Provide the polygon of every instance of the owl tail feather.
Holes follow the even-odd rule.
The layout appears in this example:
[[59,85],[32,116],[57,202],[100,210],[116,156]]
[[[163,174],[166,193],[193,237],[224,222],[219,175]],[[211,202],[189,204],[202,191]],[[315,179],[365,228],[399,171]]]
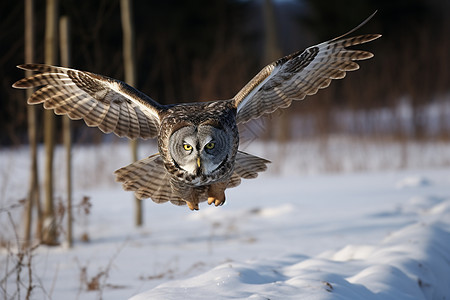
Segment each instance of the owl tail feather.
[[170,176],[164,166],[162,158],[158,153],[151,156],[135,162],[129,165],[115,171],[116,181],[122,182],[124,191],[134,191],[137,198],[142,199],[150,198],[157,203],[163,203],[169,201],[176,205],[182,205],[186,204],[172,189],[170,182]]
[[[238,151],[236,157],[235,162],[234,173],[227,187],[234,187],[240,184],[240,178],[248,179],[252,179],[257,177],[259,172],[263,172],[267,170],[267,165],[270,161],[247,153],[242,151]],[[229,186],[233,182],[233,178],[239,180],[236,185]]]

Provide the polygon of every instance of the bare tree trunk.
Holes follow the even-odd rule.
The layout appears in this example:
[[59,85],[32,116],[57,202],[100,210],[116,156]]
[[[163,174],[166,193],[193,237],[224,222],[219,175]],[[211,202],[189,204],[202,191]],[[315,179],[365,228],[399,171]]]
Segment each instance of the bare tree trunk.
[[[136,78],[136,68],[134,44],[135,44],[134,33],[134,29],[132,19],[133,13],[131,0],[121,0],[121,15],[123,35],[123,48],[124,62],[125,80],[130,86],[135,86],[137,81]],[[134,199],[135,203],[135,226],[142,226],[143,222],[143,202],[135,197]],[[138,142],[139,141],[135,140],[130,141],[130,145],[132,156],[132,161],[137,161],[137,154]]]
[[[66,149],[66,174],[67,196],[67,244],[70,249],[73,245],[72,222],[72,159],[71,150],[72,146],[71,131],[71,122],[68,116],[63,116],[63,137],[64,145]],[[70,24],[69,19],[66,15],[60,18],[59,28],[60,26],[60,49],[61,65],[65,67],[70,67],[71,62],[70,61],[71,54],[70,41]]]
[[[272,0],[265,0],[264,5],[265,33],[266,38],[265,41],[265,64],[269,63],[278,59],[283,55],[279,47],[279,43],[277,29],[277,25],[274,7]],[[274,126],[275,135],[280,143],[285,143],[289,138],[289,121],[290,117],[289,112],[291,110],[284,110],[282,116],[278,115],[279,122],[273,124]]]
[[273,61],[281,57],[281,52],[278,45],[276,18],[275,14],[272,0],[265,0],[263,9],[264,13],[265,42],[264,57],[265,60],[264,65]]
[[[279,46],[277,28],[276,18],[274,9],[274,5],[272,0],[265,0],[263,10],[264,10],[265,46],[264,65],[273,61],[274,61],[282,56]],[[267,128],[268,136],[273,136],[277,137],[278,141],[283,143],[286,142],[289,136],[289,119],[288,110],[284,111],[282,116],[277,115],[278,122],[269,122],[273,125]],[[270,131],[274,132],[271,135]]]
[[[46,161],[45,162],[45,204],[44,221],[43,236],[42,243],[49,245],[53,245],[57,244],[57,232],[54,208],[53,183],[53,166],[54,148],[55,140],[54,136],[55,128],[55,116],[52,110],[46,110],[44,117],[44,137]],[[45,60],[46,64],[55,64],[57,55],[57,22],[58,0],[47,0],[46,5],[46,20],[45,43]]]
[[[274,8],[273,0],[265,0],[264,3],[265,40],[265,64],[272,62],[281,57],[281,51],[279,47],[276,19]],[[270,126],[268,126],[267,131],[268,136],[271,137],[275,136],[279,145],[279,150],[277,155],[281,161],[286,153],[285,144],[289,138],[290,118],[289,110],[284,110],[283,113],[272,117],[276,119],[279,122],[269,122]],[[280,170],[275,169],[276,172]]]
[[[37,138],[36,115],[36,107],[32,105],[27,106],[28,120],[28,131],[29,139],[31,164],[30,169],[30,179],[27,200],[25,224],[25,247],[29,246],[31,241],[31,227],[33,215],[33,206],[35,203],[37,210],[37,224],[36,233],[39,240],[40,240],[41,226],[42,225],[41,218],[38,172],[37,151]],[[25,0],[25,63],[34,63],[34,0]],[[28,99],[33,92],[32,88],[25,91]],[[26,71],[26,77],[31,76],[32,71]]]

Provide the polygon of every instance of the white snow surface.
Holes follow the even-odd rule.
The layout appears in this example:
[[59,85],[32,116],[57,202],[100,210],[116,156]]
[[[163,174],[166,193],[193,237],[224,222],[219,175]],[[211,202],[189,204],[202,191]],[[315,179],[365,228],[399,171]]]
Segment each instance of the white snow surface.
[[[216,208],[203,203],[196,212],[169,204],[156,204],[147,199],[145,203],[145,226],[134,228],[132,193],[121,190],[120,184],[101,181],[96,186],[94,174],[105,176],[92,159],[91,167],[98,169],[79,174],[93,151],[116,155],[116,159],[101,168],[109,171],[125,165],[126,151],[103,149],[74,150],[75,178],[81,178],[75,183],[74,202],[79,202],[83,195],[89,196],[93,205],[88,217],[75,212],[75,243],[73,248],[40,246],[34,251],[32,268],[34,288],[31,299],[253,299],[448,299],[450,295],[450,167],[369,170],[358,172],[304,174],[294,172],[295,164],[290,163],[280,172],[270,172],[277,157],[268,157],[273,163],[267,172],[252,180],[244,180],[239,187],[227,190],[227,201],[224,206]],[[17,181],[26,181],[26,151],[2,151],[0,159],[3,178],[1,208],[8,206],[27,194]],[[14,264],[14,249],[0,248],[0,280]],[[1,283],[0,295],[6,299],[15,299],[17,285],[15,273]],[[6,211],[0,211],[3,240],[12,227]],[[88,291],[85,283],[100,273],[98,290]],[[19,232],[23,210],[10,209]],[[86,231],[91,241],[83,243],[79,237]],[[63,187],[58,186],[57,197],[63,198]],[[25,266],[20,276],[26,283],[27,273]]]

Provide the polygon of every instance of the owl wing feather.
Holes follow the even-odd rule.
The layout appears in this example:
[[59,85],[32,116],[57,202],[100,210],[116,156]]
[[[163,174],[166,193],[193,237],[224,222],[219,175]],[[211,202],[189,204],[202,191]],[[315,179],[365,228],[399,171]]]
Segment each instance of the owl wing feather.
[[182,199],[173,192],[170,182],[171,176],[165,169],[162,158],[159,154],[156,154],[138,161],[115,171],[116,181],[122,182],[124,191],[134,191],[137,198],[142,199],[150,198],[157,203],[163,203],[169,201],[176,205],[183,205],[186,203]]
[[45,109],[53,109],[56,114],[67,115],[72,119],[83,119],[89,127],[97,127],[105,133],[113,132],[120,137],[125,136],[132,139],[139,138],[154,138],[159,134],[160,114],[164,107],[146,95],[121,81],[93,73],[60,67],[38,64],[25,64],[18,67],[25,70],[37,71],[41,73],[20,80],[12,85],[16,88],[28,88],[44,86],[33,94],[28,100],[29,104],[43,103]]
[[366,23],[374,14],[356,28],[341,36],[333,39],[297,52],[282,58],[265,67],[246,85],[235,95],[234,99],[237,110],[237,123],[243,123],[274,111],[279,108],[287,108],[293,100],[302,100],[308,95],[316,94],[318,90],[328,87],[332,79],[340,79],[345,77],[347,71],[353,71],[359,69],[359,65],[354,61],[368,59],[374,56],[371,52],[345,49],[348,47],[369,42],[382,36],[378,34],[370,34],[351,37],[345,37]]

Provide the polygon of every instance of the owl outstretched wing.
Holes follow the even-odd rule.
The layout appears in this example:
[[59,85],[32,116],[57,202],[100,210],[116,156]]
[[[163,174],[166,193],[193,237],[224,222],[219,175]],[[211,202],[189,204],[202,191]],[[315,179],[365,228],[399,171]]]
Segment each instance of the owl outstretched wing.
[[332,79],[340,79],[345,77],[347,71],[353,71],[359,69],[359,65],[355,61],[372,58],[373,54],[365,51],[346,49],[348,47],[369,42],[382,36],[378,34],[370,34],[351,37],[346,37],[365,24],[374,14],[358,26],[344,35],[308,48],[306,50],[297,52],[282,58],[265,67],[246,85],[235,95],[234,99],[237,110],[237,123],[243,123],[274,111],[279,108],[287,108],[293,100],[302,100],[308,95],[313,95],[320,89],[328,87]]
[[146,95],[126,84],[124,82],[93,73],[60,67],[38,64],[25,64],[18,67],[25,70],[37,71],[41,73],[20,80],[13,84],[13,87],[22,89],[43,86],[28,99],[29,104],[43,103],[45,109],[53,109],[56,114],[67,115],[72,119],[84,119],[87,125],[93,127],[99,127],[103,132],[108,133],[112,132],[121,137],[125,136],[132,139],[139,138],[152,138],[158,136],[160,120],[159,114],[164,107]]

